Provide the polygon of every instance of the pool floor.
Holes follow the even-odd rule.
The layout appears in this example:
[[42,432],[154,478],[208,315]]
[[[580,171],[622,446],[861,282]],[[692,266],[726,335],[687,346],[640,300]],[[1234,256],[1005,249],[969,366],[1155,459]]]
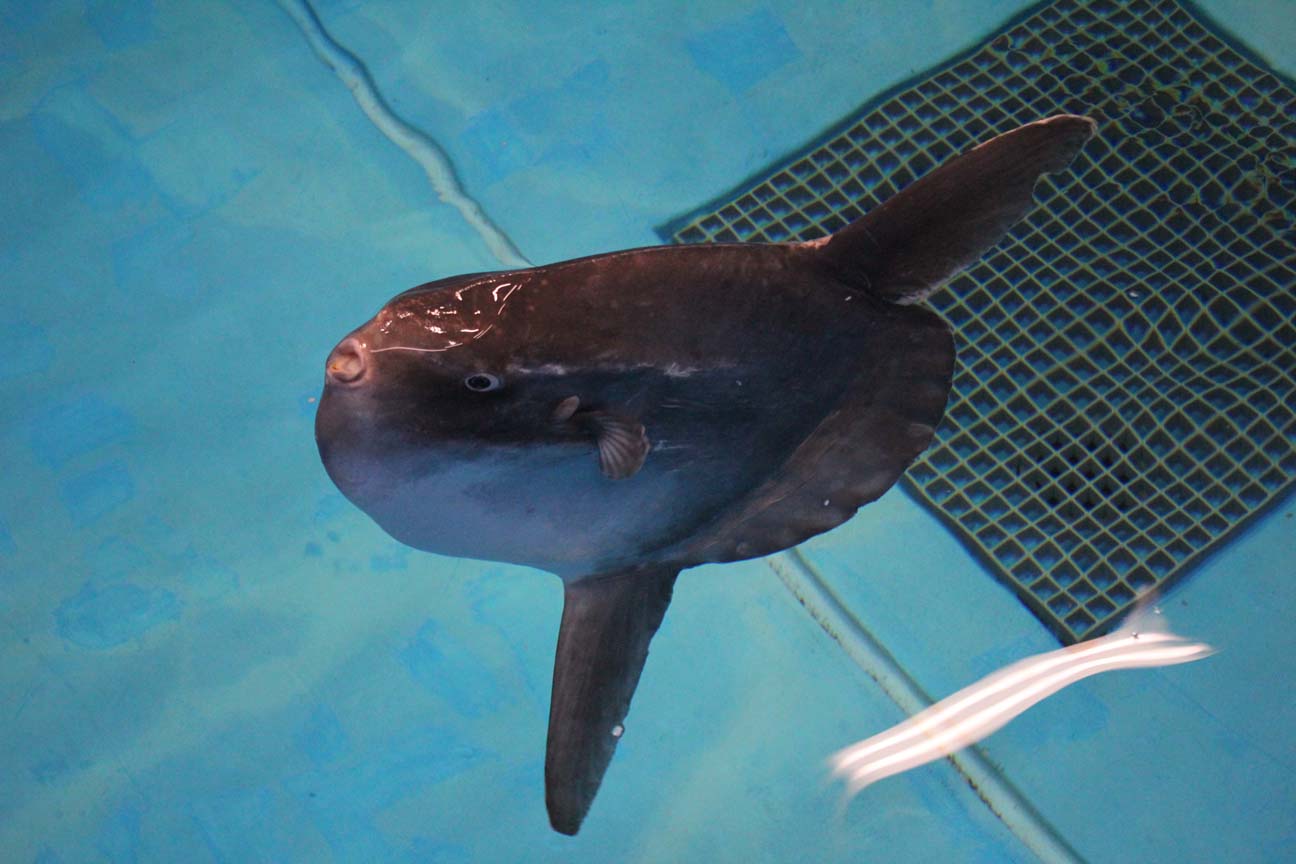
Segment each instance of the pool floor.
[[[542,767],[550,668],[562,596],[558,579],[532,570],[424,555],[397,545],[336,493],[318,463],[311,424],[326,351],[398,290],[438,277],[500,266],[483,236],[436,196],[423,168],[370,121],[282,7],[237,0],[215,3],[0,3],[0,179],[3,183],[0,402],[0,688],[9,707],[0,724],[0,862],[487,861],[1037,861],[1036,855],[945,760],[870,787],[842,811],[823,759],[903,718],[901,711],[805,610],[764,560],[683,573],[603,788],[579,837],[556,836],[544,817]],[[336,0],[315,6],[329,32],[365,63],[389,107],[443,147],[461,184],[521,253],[536,263],[657,242],[652,228],[711,199],[821,132],[870,97],[962,50],[1029,4],[977,2],[835,4],[776,2],[471,5],[430,14],[422,4]],[[1203,563],[1165,603],[1176,630],[1222,649],[1202,664],[1100,676],[1064,690],[982,744],[987,760],[1082,861],[1274,861],[1296,859],[1296,700],[1292,695],[1294,502],[1286,499]],[[802,550],[847,608],[933,698],[1057,641],[933,516],[898,489]],[[1211,0],[1198,6],[1288,77],[1296,73],[1290,5]]]

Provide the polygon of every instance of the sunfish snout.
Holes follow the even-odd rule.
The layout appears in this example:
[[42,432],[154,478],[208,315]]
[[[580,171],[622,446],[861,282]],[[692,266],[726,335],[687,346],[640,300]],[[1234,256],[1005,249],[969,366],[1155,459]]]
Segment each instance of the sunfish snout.
[[354,384],[363,377],[368,366],[368,353],[362,344],[353,337],[348,337],[338,344],[331,353],[326,363],[326,374],[330,382],[341,384]]

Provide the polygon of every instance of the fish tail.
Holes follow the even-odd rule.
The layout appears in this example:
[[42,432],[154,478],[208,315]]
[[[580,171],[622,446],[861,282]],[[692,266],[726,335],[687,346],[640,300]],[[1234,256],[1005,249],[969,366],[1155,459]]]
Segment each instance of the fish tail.
[[851,224],[831,236],[808,243],[838,278],[884,301],[901,304],[918,303],[992,247],[1033,207],[1033,188],[1041,175],[1065,169],[1098,127],[1093,119],[1075,115],[1057,115],[1004,133],[939,166]]

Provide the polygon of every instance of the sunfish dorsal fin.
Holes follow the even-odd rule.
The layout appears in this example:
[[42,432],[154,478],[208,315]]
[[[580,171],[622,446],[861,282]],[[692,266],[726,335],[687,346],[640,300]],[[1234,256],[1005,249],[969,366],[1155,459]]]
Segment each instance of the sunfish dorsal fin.
[[1040,175],[1065,168],[1097,128],[1093,119],[1074,115],[1059,115],[1006,132],[937,167],[831,237],[805,244],[820,251],[826,264],[847,282],[884,301],[908,304],[920,301],[992,247],[1033,207],[1033,188]]
[[576,834],[594,798],[621,735],[624,721],[648,653],[648,646],[669,605],[678,568],[671,565],[624,570],[565,583],[564,607],[555,660],[545,767],[546,803],[552,828],[567,835]]

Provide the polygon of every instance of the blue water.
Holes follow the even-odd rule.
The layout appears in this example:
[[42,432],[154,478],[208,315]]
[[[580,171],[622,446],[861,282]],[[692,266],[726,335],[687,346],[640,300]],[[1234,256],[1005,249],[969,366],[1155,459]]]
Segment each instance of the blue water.
[[[301,862],[1032,861],[1036,856],[945,761],[869,788],[839,817],[837,789],[824,783],[823,757],[900,719],[900,711],[760,561],[686,571],[654,648],[619,751],[581,835],[554,835],[543,812],[542,751],[561,583],[534,570],[427,556],[398,546],[337,494],[317,462],[311,423],[328,348],[398,290],[436,277],[499,266],[480,233],[438,199],[424,170],[368,119],[288,14],[270,1],[0,3],[0,531],[0,862]],[[651,228],[711,198],[800,144],[871,96],[965,48],[1030,3],[956,1],[463,4],[320,0],[317,12],[334,37],[364,61],[392,109],[441,145],[464,187],[523,254],[536,263],[657,241]],[[1167,609],[1177,629],[1224,649],[1203,664],[1095,678],[1062,692],[987,741],[984,752],[1057,835],[1087,861],[1296,861],[1296,638],[1295,501],[1283,501],[1190,576]],[[1048,633],[927,512],[897,490],[804,550],[836,592],[921,687],[939,696],[1023,655],[1055,647]],[[1277,69],[1296,76],[1296,9],[1290,1],[1209,0],[1198,6]]]

